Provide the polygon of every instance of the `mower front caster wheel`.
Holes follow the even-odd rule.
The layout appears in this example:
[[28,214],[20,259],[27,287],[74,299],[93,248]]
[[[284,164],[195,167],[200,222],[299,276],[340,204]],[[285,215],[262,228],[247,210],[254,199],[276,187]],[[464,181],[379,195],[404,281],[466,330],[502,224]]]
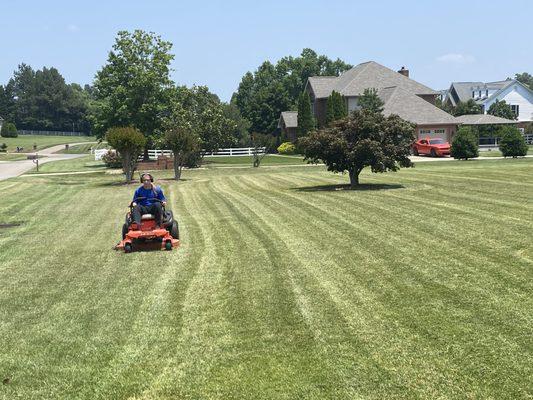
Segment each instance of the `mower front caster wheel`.
[[124,245],[124,249],[125,253],[129,253],[132,252],[132,247],[131,243],[127,243]]
[[171,241],[167,241],[165,244],[165,250],[169,251],[172,250],[172,243]]

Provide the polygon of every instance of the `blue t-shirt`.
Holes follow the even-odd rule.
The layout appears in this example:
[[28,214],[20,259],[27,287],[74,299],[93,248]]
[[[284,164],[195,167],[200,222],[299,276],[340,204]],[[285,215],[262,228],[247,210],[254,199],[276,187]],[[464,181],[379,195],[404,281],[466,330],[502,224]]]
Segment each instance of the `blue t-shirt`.
[[144,186],[140,186],[135,192],[133,197],[134,201],[136,198],[143,197],[144,199],[135,201],[139,204],[145,206],[149,206],[154,203],[157,202],[151,199],[157,198],[162,201],[167,201],[160,186],[153,186],[153,189],[145,189]]

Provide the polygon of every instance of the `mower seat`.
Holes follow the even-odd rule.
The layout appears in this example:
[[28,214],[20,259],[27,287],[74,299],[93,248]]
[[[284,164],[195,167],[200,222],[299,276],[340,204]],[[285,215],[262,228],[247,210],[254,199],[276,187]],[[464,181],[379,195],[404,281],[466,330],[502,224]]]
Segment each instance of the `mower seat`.
[[155,219],[155,216],[152,214],[143,214],[141,218],[141,220],[148,220]]

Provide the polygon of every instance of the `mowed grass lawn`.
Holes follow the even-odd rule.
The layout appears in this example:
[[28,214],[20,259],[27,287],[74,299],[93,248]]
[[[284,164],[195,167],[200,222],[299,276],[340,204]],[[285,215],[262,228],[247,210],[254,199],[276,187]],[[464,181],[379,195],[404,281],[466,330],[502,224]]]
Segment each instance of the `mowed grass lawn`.
[[0,143],[7,143],[7,151],[11,152],[15,152],[17,147],[23,147],[25,152],[33,152],[33,145],[37,144],[37,150],[41,150],[45,148],[61,144],[70,143],[93,142],[97,139],[93,136],[57,136],[34,135],[20,135],[15,138],[0,137]]
[[416,168],[389,174],[362,173],[363,190],[342,190],[347,178],[324,171],[324,167],[216,168],[184,172],[184,182],[161,181],[168,200],[180,222],[182,244],[180,250],[125,254],[113,250],[135,185],[121,186],[119,177],[100,172],[84,175],[27,177],[0,182],[0,223],[21,223],[0,229],[0,379],[0,397],[6,399],[379,399],[403,398],[426,399],[519,399],[533,396],[532,358],[533,159],[419,163]]

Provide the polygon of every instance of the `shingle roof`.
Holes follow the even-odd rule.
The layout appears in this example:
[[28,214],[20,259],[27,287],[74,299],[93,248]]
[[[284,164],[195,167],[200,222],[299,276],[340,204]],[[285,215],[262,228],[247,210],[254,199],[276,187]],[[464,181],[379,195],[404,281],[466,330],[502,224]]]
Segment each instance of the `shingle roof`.
[[297,117],[298,113],[295,111],[285,111],[281,113],[280,119],[278,123],[278,127],[281,128],[281,122],[283,121],[286,128],[295,128],[298,126],[298,122]]
[[309,78],[308,83],[311,87],[316,98],[324,98],[329,96],[333,90],[337,91],[346,97],[351,97],[361,95],[365,89],[370,88],[382,89],[386,87],[397,86],[413,94],[429,94],[433,95],[438,94],[438,92],[407,77],[399,73],[381,65],[373,61],[369,61],[355,66],[338,77],[313,77]]
[[480,125],[501,124],[515,124],[519,121],[510,120],[488,114],[474,114],[472,115],[463,115],[455,118],[460,123],[466,125]]
[[425,100],[414,94],[407,91],[402,88],[396,86],[394,87],[384,88],[378,91],[378,96],[385,102],[383,113],[386,116],[393,114],[399,115],[402,118],[418,125],[451,124],[457,124],[456,118]]
[[333,89],[332,89],[334,82],[338,77],[330,76],[318,76],[314,77],[308,77],[308,83],[311,87],[316,98],[324,98],[328,97],[331,93]]
[[[450,89],[454,88],[460,102],[466,102],[470,99],[472,99],[472,91],[475,90],[500,90],[514,83],[514,80],[503,80],[505,81],[486,82],[488,83],[480,82],[452,82]],[[456,105],[456,101],[450,96],[453,105]],[[480,101],[483,102],[488,98],[486,97]]]

